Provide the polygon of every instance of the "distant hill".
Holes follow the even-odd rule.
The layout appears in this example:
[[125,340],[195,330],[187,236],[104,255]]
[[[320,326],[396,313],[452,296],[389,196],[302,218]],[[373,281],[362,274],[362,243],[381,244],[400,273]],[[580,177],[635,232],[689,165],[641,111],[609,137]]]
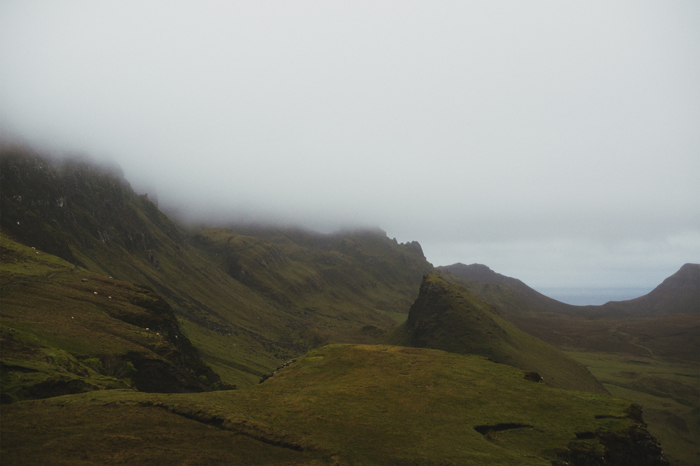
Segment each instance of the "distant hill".
[[498,307],[499,312],[503,315],[525,315],[533,313],[550,312],[563,312],[576,311],[577,307],[557,301],[542,294],[531,288],[521,281],[495,272],[485,265],[479,264],[466,265],[461,263],[457,263],[449,266],[440,266],[435,269],[449,280],[458,283],[476,295]]
[[606,315],[621,314],[637,315],[700,314],[700,264],[684,264],[679,271],[666,279],[647,295],[627,301],[614,301],[598,306],[576,306],[562,303],[546,296],[529,287],[520,280],[502,275],[495,272],[485,265],[479,264],[466,265],[461,263],[435,268],[442,273],[446,272],[460,279],[459,283],[471,291],[499,307],[500,312],[506,315],[521,315],[533,312],[584,312],[588,314]]
[[566,356],[561,351],[521,330],[500,316],[494,307],[458,285],[449,283],[436,274],[425,275],[421,285],[419,296],[411,307],[407,321],[393,332],[390,342],[413,347],[438,349],[455,353],[481,355],[495,361],[539,373],[547,384],[553,387],[605,393],[603,388],[587,369]]
[[461,285],[486,301],[495,305],[499,313],[525,331],[549,343],[561,348],[613,352],[622,352],[644,356],[659,356],[700,362],[700,341],[697,337],[700,332],[700,266],[696,264],[687,264],[648,294],[639,298],[627,301],[610,302],[600,306],[575,306],[562,303],[547,297],[530,288],[519,280],[501,275],[481,264],[455,264],[450,266],[436,268],[447,280]]
[[600,313],[615,313],[627,315],[636,315],[643,314],[654,316],[677,314],[683,314],[700,315],[700,264],[686,263],[677,272],[666,279],[649,293],[641,297],[626,301],[612,301],[601,306]]

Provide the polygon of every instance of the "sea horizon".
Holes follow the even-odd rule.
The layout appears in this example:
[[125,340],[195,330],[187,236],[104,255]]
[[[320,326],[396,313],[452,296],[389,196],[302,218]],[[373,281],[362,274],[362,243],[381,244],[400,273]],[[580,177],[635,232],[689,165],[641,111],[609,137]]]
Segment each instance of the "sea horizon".
[[601,305],[611,301],[622,301],[634,299],[645,295],[652,291],[654,287],[543,287],[537,289],[537,291],[555,300],[568,304],[581,306],[590,305]]

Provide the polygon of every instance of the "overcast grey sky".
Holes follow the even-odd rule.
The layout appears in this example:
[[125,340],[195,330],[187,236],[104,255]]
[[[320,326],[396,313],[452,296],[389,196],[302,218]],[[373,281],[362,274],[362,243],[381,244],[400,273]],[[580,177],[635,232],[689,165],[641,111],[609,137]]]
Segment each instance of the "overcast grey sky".
[[105,2],[0,0],[0,126],[4,133],[59,150],[80,151],[118,162],[135,188],[158,193],[161,206],[178,208],[191,214],[297,223],[323,232],[354,225],[378,226],[400,241],[418,240],[434,265],[478,262],[537,287],[570,286],[614,286],[653,287],[686,262],[700,262],[700,2],[694,1],[337,1]]

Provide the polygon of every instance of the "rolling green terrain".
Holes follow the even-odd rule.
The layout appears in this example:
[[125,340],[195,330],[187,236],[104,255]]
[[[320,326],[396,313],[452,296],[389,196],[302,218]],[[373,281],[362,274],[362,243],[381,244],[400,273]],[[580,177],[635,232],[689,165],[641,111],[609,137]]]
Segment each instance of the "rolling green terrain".
[[638,408],[628,401],[604,395],[560,390],[526,380],[523,371],[475,356],[453,354],[434,350],[379,346],[333,345],[315,350],[261,384],[245,390],[169,395],[112,390],[19,403],[3,408],[3,462],[10,464],[49,462],[53,464],[227,464],[445,465],[458,464],[501,465],[551,465],[554,460],[573,464],[631,464],[642,465],[661,464],[658,445],[647,435],[638,415]]
[[700,264],[687,264],[648,294],[633,300],[607,303],[601,306],[575,306],[562,303],[547,297],[530,288],[519,280],[501,275],[480,264],[455,264],[447,267],[438,267],[437,271],[447,280],[460,285],[486,301],[495,305],[501,315],[527,332],[557,347],[574,351],[597,351],[625,353],[649,357],[656,357],[700,363],[700,339],[696,338],[700,331]]
[[652,433],[661,440],[672,464],[688,466],[700,463],[700,337],[700,264],[687,264],[648,294],[633,300],[608,303],[602,306],[573,306],[558,302],[536,292],[519,280],[498,274],[479,264],[457,264],[437,268],[444,277],[454,283],[458,283],[496,306],[499,313],[519,327],[561,349],[589,369],[610,393],[632,400],[644,406],[645,418]]
[[631,400],[644,407],[644,418],[648,425],[649,431],[664,445],[664,449],[671,464],[686,466],[697,465],[700,461],[700,381],[700,367],[696,364],[679,361],[669,361],[656,358],[642,357],[616,353],[577,352],[568,354],[575,359],[588,366],[591,371],[611,394]]
[[[416,242],[400,244],[378,229],[319,234],[297,229],[230,225],[225,228],[188,228],[174,223],[145,195],[136,195],[118,170],[77,159],[52,161],[22,148],[2,148],[0,159],[0,342],[3,464],[473,464],[667,465],[641,417],[641,409],[629,400],[648,406],[651,432],[663,439],[675,464],[693,464],[697,454],[698,410],[696,340],[689,337],[698,325],[696,314],[683,311],[694,300],[692,266],[659,289],[643,313],[636,314],[623,304],[608,313],[592,310],[579,314],[513,280],[481,267],[478,279],[461,278],[442,268],[438,277]],[[630,361],[648,361],[631,371]],[[665,313],[664,301],[675,302]]]

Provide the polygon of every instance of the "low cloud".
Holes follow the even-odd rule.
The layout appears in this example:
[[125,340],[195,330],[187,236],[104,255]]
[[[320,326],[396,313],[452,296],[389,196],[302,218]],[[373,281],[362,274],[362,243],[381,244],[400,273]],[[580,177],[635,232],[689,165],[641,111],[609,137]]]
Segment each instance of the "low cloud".
[[656,282],[686,262],[700,261],[697,237],[700,233],[700,139],[696,128],[700,127],[700,6],[690,3],[635,2],[564,4],[547,2],[492,4],[413,2],[354,2],[346,4],[319,2],[212,2],[204,5],[140,2],[58,4],[40,1],[0,3],[0,137],[14,134],[53,152],[74,151],[117,162],[137,191],[156,193],[162,208],[193,220],[291,223],[326,232],[349,226],[379,226],[402,241],[418,240],[434,264],[483,262],[500,272],[540,284]]

